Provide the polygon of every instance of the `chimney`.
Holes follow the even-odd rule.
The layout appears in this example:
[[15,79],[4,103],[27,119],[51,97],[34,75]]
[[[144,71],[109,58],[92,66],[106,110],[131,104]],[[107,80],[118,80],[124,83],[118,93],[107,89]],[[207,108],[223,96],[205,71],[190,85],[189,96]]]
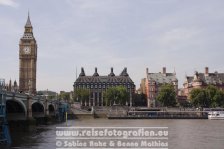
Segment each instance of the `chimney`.
[[205,76],[208,76],[209,72],[209,68],[207,67],[205,67]]
[[167,75],[166,74],[166,67],[163,67],[163,74]]
[[146,75],[148,75],[149,71],[148,67],[147,69],[146,67]]

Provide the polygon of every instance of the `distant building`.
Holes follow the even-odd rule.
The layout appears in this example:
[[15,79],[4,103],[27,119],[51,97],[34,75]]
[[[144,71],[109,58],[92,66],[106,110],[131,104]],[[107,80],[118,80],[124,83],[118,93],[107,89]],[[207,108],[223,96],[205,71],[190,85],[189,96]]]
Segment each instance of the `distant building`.
[[10,79],[8,84],[5,84],[5,90],[7,91],[14,92],[18,92],[19,91],[19,87],[16,80],[13,82],[13,85],[11,80],[12,79]]
[[41,91],[37,91],[37,95],[40,96],[45,97],[47,99],[52,99],[50,98],[54,99],[52,98],[56,99],[57,97],[57,93],[53,91],[47,90],[43,90]]
[[146,94],[146,88],[145,84],[146,82],[146,78],[142,78],[144,79],[141,79],[140,88],[139,87],[138,92],[142,94]]
[[32,94],[36,94],[36,79],[37,61],[37,44],[33,34],[33,27],[32,27],[29,15],[28,13],[27,23],[26,21],[24,33],[22,37],[21,39],[20,37],[19,48],[19,90],[26,93],[26,92],[30,92]]
[[185,81],[183,85],[184,86],[183,91],[183,95],[188,97],[189,99],[189,94],[193,88],[204,88],[208,86],[208,85],[212,85],[217,87],[218,88],[222,90],[224,90],[224,73],[220,73],[216,72],[212,73],[209,73],[209,68],[207,67],[205,67],[205,72],[203,73],[198,73],[197,70],[193,76],[186,76]]
[[127,102],[131,107],[132,105],[133,100],[132,102],[133,95],[135,92],[135,87],[134,83],[127,72],[127,68],[124,68],[124,69],[119,76],[116,76],[113,71],[113,68],[111,68],[111,72],[106,76],[100,76],[97,71],[97,68],[95,68],[95,73],[91,76],[86,76],[85,71],[84,73],[84,68],[81,68],[81,72],[79,76],[75,82],[74,83],[74,92],[76,92],[76,89],[85,89],[89,90],[90,94],[89,99],[86,100],[85,105],[86,106],[102,106],[104,105],[103,98],[103,94],[108,88],[116,86],[123,86],[126,88],[130,95],[130,99]]
[[74,92],[72,91],[68,92],[64,91],[60,91],[59,97],[60,96],[62,96],[58,98],[65,98],[63,99],[61,100],[65,100],[72,101],[73,100],[73,96]]
[[156,97],[158,94],[160,90],[161,85],[166,84],[170,84],[174,85],[174,87],[176,91],[177,94],[178,90],[178,79],[176,77],[176,73],[167,73],[166,71],[166,67],[163,67],[163,71],[158,73],[149,73],[148,68],[146,68],[146,73],[145,88],[147,99],[147,103],[148,107],[155,107],[155,101]]
[[5,88],[5,79],[1,78],[0,79],[0,90],[4,90]]

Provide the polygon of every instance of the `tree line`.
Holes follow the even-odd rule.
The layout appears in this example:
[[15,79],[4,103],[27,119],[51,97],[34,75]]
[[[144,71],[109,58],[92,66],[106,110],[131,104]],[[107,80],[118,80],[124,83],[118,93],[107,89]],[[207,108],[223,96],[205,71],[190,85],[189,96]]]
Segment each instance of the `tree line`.
[[[189,94],[189,98],[186,102],[188,106],[199,107],[213,108],[218,107],[224,107],[224,91],[214,86],[210,85],[205,88],[195,88],[191,90]],[[129,101],[130,95],[126,88],[123,86],[117,86],[115,87],[111,87],[102,93],[103,99],[104,99],[103,104],[108,106],[117,105],[127,105]],[[163,84],[159,89],[157,96],[155,98],[157,105],[164,107],[173,107],[178,105],[177,95],[173,85],[171,84]],[[83,105],[90,102],[89,101],[90,91],[87,89],[77,89],[74,91],[74,95],[73,100],[79,102]],[[133,96],[133,103],[139,103],[143,99],[146,101],[145,95],[141,94],[139,97],[136,95]],[[68,92],[63,94],[59,95],[59,98],[65,99],[69,98]]]
[[211,108],[220,107],[224,107],[224,91],[217,88],[217,87],[210,85],[208,87],[204,88],[196,88],[191,90],[190,95],[190,100],[191,104],[195,107],[202,107]]
[[[103,104],[108,106],[117,105],[126,105],[128,101],[129,97],[129,94],[127,90],[124,86],[115,86],[117,87],[112,87],[108,88],[105,92],[104,90],[102,94],[103,96],[103,100],[104,98]],[[75,101],[76,101],[80,102],[82,105],[89,102],[90,91],[87,89],[77,89],[73,92],[75,92],[75,97],[74,95]]]

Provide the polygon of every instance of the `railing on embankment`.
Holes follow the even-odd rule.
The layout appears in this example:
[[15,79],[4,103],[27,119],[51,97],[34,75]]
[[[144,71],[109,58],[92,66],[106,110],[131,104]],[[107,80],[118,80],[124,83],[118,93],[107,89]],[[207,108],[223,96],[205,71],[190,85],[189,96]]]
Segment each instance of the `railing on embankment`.
[[170,112],[164,111],[152,111],[148,112],[144,111],[129,111],[127,114],[127,115],[122,114],[118,115],[114,114],[108,114],[108,119],[206,119],[208,118],[207,113],[208,112],[194,111],[175,111]]

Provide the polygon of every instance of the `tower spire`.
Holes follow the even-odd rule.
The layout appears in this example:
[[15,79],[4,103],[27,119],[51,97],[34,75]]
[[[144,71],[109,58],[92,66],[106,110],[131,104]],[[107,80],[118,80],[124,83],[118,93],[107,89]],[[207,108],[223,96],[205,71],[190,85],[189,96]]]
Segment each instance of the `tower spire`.
[[32,27],[32,25],[30,20],[29,9],[28,11],[28,16],[27,21],[25,27]]

